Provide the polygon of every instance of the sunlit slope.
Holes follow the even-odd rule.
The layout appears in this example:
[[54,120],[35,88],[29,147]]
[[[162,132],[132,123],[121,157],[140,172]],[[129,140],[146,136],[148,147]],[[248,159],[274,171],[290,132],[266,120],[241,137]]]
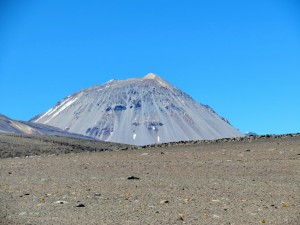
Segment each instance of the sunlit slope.
[[57,127],[70,132],[86,135],[102,140],[121,143],[140,145],[187,140],[220,139],[219,138],[243,136],[240,132],[233,127],[223,118],[219,116],[209,107],[198,103],[189,96],[155,74],[149,74],[143,78],[136,78],[125,80],[112,80],[102,85],[92,87],[78,92],[65,98],[45,113],[35,117],[32,121]]
[[94,140],[94,138],[78,134],[76,134],[64,131],[56,127],[54,127],[47,125],[30,122],[14,120],[5,116],[1,114],[0,115],[0,133],[17,134],[41,135],[52,136],[72,137],[73,138],[85,139]]

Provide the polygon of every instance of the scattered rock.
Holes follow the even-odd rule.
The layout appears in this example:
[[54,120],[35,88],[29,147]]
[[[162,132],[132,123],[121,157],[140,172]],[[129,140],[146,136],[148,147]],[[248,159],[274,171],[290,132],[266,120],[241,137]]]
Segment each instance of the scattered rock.
[[67,204],[69,202],[65,201],[57,201],[53,203],[57,204]]
[[39,202],[44,203],[47,197],[48,197],[47,194],[46,195],[39,197]]
[[101,193],[95,193],[94,196],[101,196]]
[[184,213],[180,213],[179,215],[179,219],[183,221],[186,217],[187,215]]
[[167,200],[161,200],[160,203],[161,205],[168,204],[170,202]]
[[28,193],[26,193],[22,195],[19,196],[22,197],[27,196],[31,194]]
[[86,206],[82,203],[78,203],[80,204],[76,205],[76,207],[84,207]]
[[184,201],[185,203],[189,203],[192,199],[193,198],[185,198]]
[[133,176],[130,176],[126,179],[131,180],[139,180],[141,178]]

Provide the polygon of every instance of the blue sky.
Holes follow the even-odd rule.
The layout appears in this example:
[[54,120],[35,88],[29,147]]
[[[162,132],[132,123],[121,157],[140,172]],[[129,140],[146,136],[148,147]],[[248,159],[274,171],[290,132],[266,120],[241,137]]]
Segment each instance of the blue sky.
[[274,134],[300,132],[300,3],[295,0],[255,0],[249,1],[231,0],[191,1],[161,0],[136,0],[66,1],[62,0],[28,1],[9,0],[0,2],[0,113],[19,120],[27,120],[36,115],[47,110],[64,97],[77,91],[98,84],[104,83],[111,79],[126,79],[132,77],[142,77],[151,72],[156,73],[190,95],[198,102],[209,105],[220,115],[226,118],[237,128],[243,132],[252,131],[262,134]]

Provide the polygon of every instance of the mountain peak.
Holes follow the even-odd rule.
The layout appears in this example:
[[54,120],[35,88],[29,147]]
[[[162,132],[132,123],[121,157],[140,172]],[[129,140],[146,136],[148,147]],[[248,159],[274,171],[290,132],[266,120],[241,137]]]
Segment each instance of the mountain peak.
[[154,80],[158,82],[161,86],[166,87],[168,86],[168,83],[163,79],[159,76],[153,73],[151,73],[147,74],[144,78],[143,76],[144,81],[145,79],[148,80]]
[[149,73],[143,78],[146,79],[161,79],[159,76],[153,73]]
[[143,145],[188,140],[217,139],[221,138],[242,136],[242,134],[234,128],[221,117],[216,114],[211,108],[195,102],[191,97],[180,90],[167,81],[155,74],[151,73],[142,78],[135,78],[110,82],[95,88],[90,88],[73,94],[63,99],[46,112],[33,119],[32,121],[57,127],[69,132],[86,135],[100,140],[137,145]]

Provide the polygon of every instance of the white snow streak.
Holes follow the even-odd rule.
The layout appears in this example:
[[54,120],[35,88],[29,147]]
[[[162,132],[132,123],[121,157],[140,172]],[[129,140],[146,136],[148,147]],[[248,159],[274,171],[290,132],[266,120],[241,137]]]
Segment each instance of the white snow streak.
[[52,115],[48,120],[44,122],[45,124],[49,122],[52,118],[58,115],[61,111],[65,109],[77,100],[79,98],[72,99],[74,100],[69,100],[69,98],[68,98],[59,105],[53,109],[54,108],[52,108],[41,117],[37,120],[37,121],[41,119],[43,117],[47,115],[48,116]]
[[63,106],[54,114],[53,115],[52,117],[55,117],[56,116],[62,111],[68,107],[78,99],[79,98],[76,98],[67,102],[63,105],[64,104],[60,104]]
[[137,139],[136,138],[136,134],[134,132],[133,136],[133,140]]
[[37,122],[47,115],[48,115],[48,113],[52,110],[54,109],[52,108],[49,109],[49,110],[36,120],[36,122]]
[[115,80],[113,79],[112,79],[107,82],[108,83],[113,82]]
[[[37,120],[35,121],[37,121],[44,117],[45,116],[49,116],[55,112],[60,106],[66,103],[69,99],[68,97],[67,99],[60,104],[54,108],[52,108],[49,110],[42,116]],[[48,119],[47,123],[49,121]]]

